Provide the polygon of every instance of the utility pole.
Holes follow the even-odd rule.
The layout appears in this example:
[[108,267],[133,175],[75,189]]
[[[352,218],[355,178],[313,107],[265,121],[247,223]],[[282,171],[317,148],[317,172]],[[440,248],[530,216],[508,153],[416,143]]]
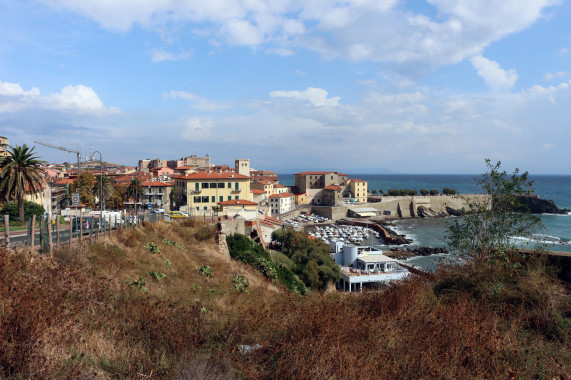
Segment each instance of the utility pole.
[[[99,156],[100,166],[100,214],[99,229],[101,229],[101,225],[103,221],[103,189],[102,191],[103,185],[103,174],[102,157],[101,153],[98,151],[96,151],[92,154],[98,153],[100,157]],[[105,230],[106,229],[102,230],[105,231]]]

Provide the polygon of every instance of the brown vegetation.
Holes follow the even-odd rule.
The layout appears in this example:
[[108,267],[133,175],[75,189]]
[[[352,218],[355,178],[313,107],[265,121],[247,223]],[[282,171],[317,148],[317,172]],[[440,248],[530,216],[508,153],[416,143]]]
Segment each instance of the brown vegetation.
[[[141,226],[112,237],[107,241],[72,250],[64,249],[56,252],[54,260],[0,250],[0,376],[19,378],[176,378],[180,379],[251,378],[562,378],[568,377],[570,360],[569,327],[571,304],[568,289],[551,276],[541,261],[531,261],[522,273],[514,274],[500,267],[479,267],[449,268],[431,279],[416,278],[381,290],[352,295],[331,292],[297,296],[268,281],[244,264],[229,260],[217,250],[215,226],[196,220]],[[232,280],[238,274],[247,279],[251,294],[236,289]],[[262,345],[247,356],[240,354],[237,345]],[[210,277],[200,270],[203,265],[212,268]],[[150,253],[151,243],[155,244],[161,252]],[[151,271],[166,276],[160,279],[152,278]]]

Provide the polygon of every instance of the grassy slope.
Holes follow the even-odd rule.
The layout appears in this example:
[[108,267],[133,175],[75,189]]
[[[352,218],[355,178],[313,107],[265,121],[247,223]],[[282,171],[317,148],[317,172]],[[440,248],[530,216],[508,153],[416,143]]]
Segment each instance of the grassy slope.
[[[378,292],[350,295],[333,292],[315,293],[304,297],[292,295],[242,264],[229,259],[218,251],[213,226],[190,220],[139,228],[113,237],[106,242],[79,249],[58,251],[54,261],[0,251],[0,375],[30,378],[276,378],[565,378],[569,371],[570,354],[568,317],[571,310],[569,291],[547,274],[541,263],[530,267],[525,276],[507,281],[501,269],[484,272],[481,268],[451,270],[432,279],[414,279]],[[250,294],[236,291],[232,279],[239,274],[248,279]],[[262,348],[245,357],[236,351],[237,344],[262,344]],[[147,292],[130,287],[124,280],[145,277]],[[212,277],[203,276],[198,269],[209,264],[214,270]],[[155,242],[162,251],[153,255],[143,245]],[[153,270],[167,275],[164,279],[154,281],[148,273]],[[163,243],[163,238],[182,243],[183,249]],[[173,264],[169,270],[163,265],[167,259]]]

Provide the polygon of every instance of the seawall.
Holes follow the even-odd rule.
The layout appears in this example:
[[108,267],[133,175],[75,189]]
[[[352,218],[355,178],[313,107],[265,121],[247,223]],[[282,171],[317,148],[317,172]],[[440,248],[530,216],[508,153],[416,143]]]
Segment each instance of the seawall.
[[338,220],[348,216],[348,209],[373,208],[382,213],[386,219],[407,218],[414,218],[418,217],[418,208],[421,206],[432,211],[436,214],[449,214],[445,208],[449,207],[456,210],[469,209],[470,203],[487,201],[488,195],[483,194],[464,194],[460,195],[413,196],[394,196],[382,197],[380,201],[348,206],[312,206],[312,211],[318,214],[329,218],[333,220]]

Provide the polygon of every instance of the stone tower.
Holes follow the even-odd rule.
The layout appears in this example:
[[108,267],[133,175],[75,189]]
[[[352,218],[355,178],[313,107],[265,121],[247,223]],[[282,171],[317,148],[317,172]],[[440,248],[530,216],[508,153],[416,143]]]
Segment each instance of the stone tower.
[[235,162],[235,172],[249,177],[250,175],[250,163],[249,159],[236,159]]

